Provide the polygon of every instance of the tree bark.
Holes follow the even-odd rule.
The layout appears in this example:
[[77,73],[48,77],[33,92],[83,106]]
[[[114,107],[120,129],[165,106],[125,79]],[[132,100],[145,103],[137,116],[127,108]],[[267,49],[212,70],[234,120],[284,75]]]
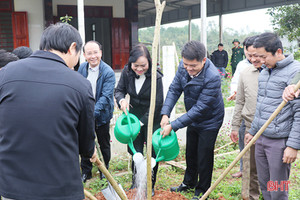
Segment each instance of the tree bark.
[[166,3],[164,0],[161,4],[160,0],[154,0],[156,9],[156,19],[155,24],[154,37],[152,45],[152,65],[151,86],[151,95],[149,112],[148,125],[148,129],[147,134],[148,132],[147,141],[147,200],[151,200],[152,196],[152,169],[151,165],[152,149],[152,139],[154,111],[155,111],[156,95],[156,85],[157,61],[158,41],[160,37],[160,29],[162,14]]

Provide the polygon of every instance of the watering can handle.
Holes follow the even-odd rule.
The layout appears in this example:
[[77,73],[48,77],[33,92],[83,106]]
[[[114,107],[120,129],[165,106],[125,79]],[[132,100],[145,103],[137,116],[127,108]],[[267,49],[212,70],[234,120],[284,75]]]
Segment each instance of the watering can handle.
[[130,132],[130,136],[132,136],[133,133],[131,121],[130,119],[128,110],[126,108],[127,114],[127,116],[126,114],[127,118],[128,124]]
[[161,147],[162,140],[161,142],[162,139],[162,136],[164,135],[160,134],[158,141],[158,146]]

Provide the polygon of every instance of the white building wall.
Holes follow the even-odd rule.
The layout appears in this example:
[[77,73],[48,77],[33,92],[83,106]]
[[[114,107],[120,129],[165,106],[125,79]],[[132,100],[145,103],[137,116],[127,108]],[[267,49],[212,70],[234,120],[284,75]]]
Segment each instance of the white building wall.
[[[28,18],[29,43],[30,48],[34,51],[39,49],[40,38],[44,29],[44,9],[43,0],[14,0],[15,11],[18,12],[18,11],[27,12]],[[85,0],[84,3],[85,6],[113,6],[113,18],[125,18],[125,0]],[[53,15],[57,17],[57,5],[77,5],[77,0],[53,0]]]
[[[112,6],[113,13],[113,17],[116,18],[125,18],[125,0],[84,0],[84,5],[87,6]],[[56,16],[57,16],[57,5],[77,5],[77,0],[53,0],[53,15]],[[59,17],[61,17],[60,15]]]
[[29,44],[30,48],[34,51],[39,49],[40,38],[44,29],[44,15],[43,0],[14,0],[14,5],[16,13],[17,11],[22,12],[26,11],[27,12],[28,22],[29,40]]

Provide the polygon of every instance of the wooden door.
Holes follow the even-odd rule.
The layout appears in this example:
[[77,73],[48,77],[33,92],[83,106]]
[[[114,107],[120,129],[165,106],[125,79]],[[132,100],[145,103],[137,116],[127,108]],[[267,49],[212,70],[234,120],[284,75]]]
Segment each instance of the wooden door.
[[129,57],[130,49],[130,26],[129,21],[125,18],[113,18],[112,21],[112,68],[115,70],[121,70],[128,61]]
[[111,39],[111,30],[110,32],[111,26],[110,19],[108,18],[87,18],[86,16],[85,21],[85,40],[87,41],[94,40],[99,42],[102,46],[102,60],[111,66],[112,64],[112,60]]
[[20,46],[28,46],[29,48],[29,42],[28,27],[27,12],[13,12],[12,15],[12,24],[13,32],[14,48],[16,48]]

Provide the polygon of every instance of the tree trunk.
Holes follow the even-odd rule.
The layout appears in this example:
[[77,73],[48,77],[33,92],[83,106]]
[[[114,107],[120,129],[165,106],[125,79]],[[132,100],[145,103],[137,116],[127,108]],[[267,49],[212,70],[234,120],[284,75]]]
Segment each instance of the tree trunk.
[[147,134],[148,132],[147,143],[147,200],[151,200],[152,196],[152,169],[151,165],[152,149],[152,139],[154,111],[155,111],[156,95],[156,83],[157,63],[158,41],[160,37],[160,29],[162,14],[166,3],[164,0],[161,4],[159,0],[154,0],[156,9],[156,17],[155,28],[154,37],[152,45],[152,65],[151,86],[151,95],[149,112],[148,125],[148,129]]

